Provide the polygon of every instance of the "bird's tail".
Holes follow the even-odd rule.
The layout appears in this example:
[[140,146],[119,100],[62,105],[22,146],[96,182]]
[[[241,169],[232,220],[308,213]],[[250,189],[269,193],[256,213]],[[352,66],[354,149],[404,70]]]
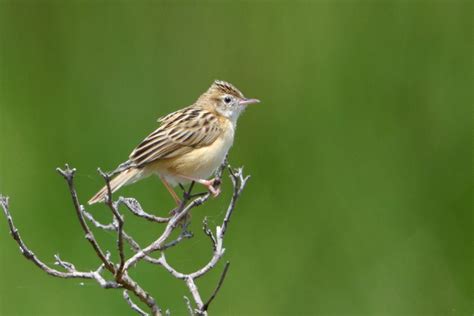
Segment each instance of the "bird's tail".
[[[135,168],[131,168],[123,171],[110,181],[110,186],[112,193],[116,191],[123,186],[135,182],[140,176],[143,170]],[[89,205],[104,201],[107,195],[108,191],[107,186],[105,186],[95,194],[88,202]]]

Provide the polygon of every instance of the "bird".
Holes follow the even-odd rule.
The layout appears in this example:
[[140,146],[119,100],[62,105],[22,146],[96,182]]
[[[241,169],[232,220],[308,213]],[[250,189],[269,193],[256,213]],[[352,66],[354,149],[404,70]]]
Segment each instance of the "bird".
[[[112,194],[124,186],[134,183],[151,175],[158,175],[178,206],[182,202],[173,187],[194,182],[204,185],[214,197],[219,195],[220,189],[214,187],[214,179],[208,179],[223,162],[229,150],[233,144],[238,118],[248,105],[260,103],[260,99],[246,98],[233,84],[220,80],[215,80],[208,89],[191,105],[171,113],[158,119],[159,127],[147,136],[131,153],[128,160],[121,164],[112,172],[114,176],[109,183]],[[108,194],[108,187],[104,186],[88,201],[89,205],[104,202]]]

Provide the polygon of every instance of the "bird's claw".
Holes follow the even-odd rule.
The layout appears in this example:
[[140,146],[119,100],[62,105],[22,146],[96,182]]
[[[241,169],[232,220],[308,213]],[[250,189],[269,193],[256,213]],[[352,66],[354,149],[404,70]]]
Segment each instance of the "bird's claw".
[[221,192],[220,186],[221,182],[222,181],[218,178],[213,178],[215,179],[208,180],[206,184],[205,184],[208,189],[215,199]]

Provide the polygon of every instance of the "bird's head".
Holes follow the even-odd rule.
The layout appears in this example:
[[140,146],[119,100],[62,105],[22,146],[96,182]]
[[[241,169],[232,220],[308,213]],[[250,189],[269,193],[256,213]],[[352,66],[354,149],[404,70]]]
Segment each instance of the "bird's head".
[[233,85],[224,81],[216,80],[206,92],[198,99],[198,103],[217,112],[221,115],[229,119],[235,123],[240,114],[248,105],[261,102],[257,99],[245,98],[243,94]]

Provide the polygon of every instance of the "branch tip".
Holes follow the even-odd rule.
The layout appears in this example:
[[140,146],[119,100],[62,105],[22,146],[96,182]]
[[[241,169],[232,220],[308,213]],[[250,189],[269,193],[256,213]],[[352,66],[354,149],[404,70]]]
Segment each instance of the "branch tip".
[[209,227],[208,224],[208,220],[207,216],[205,216],[203,222],[203,230],[205,234],[209,237],[212,243],[213,248],[214,252],[216,249],[217,241],[212,231]]

